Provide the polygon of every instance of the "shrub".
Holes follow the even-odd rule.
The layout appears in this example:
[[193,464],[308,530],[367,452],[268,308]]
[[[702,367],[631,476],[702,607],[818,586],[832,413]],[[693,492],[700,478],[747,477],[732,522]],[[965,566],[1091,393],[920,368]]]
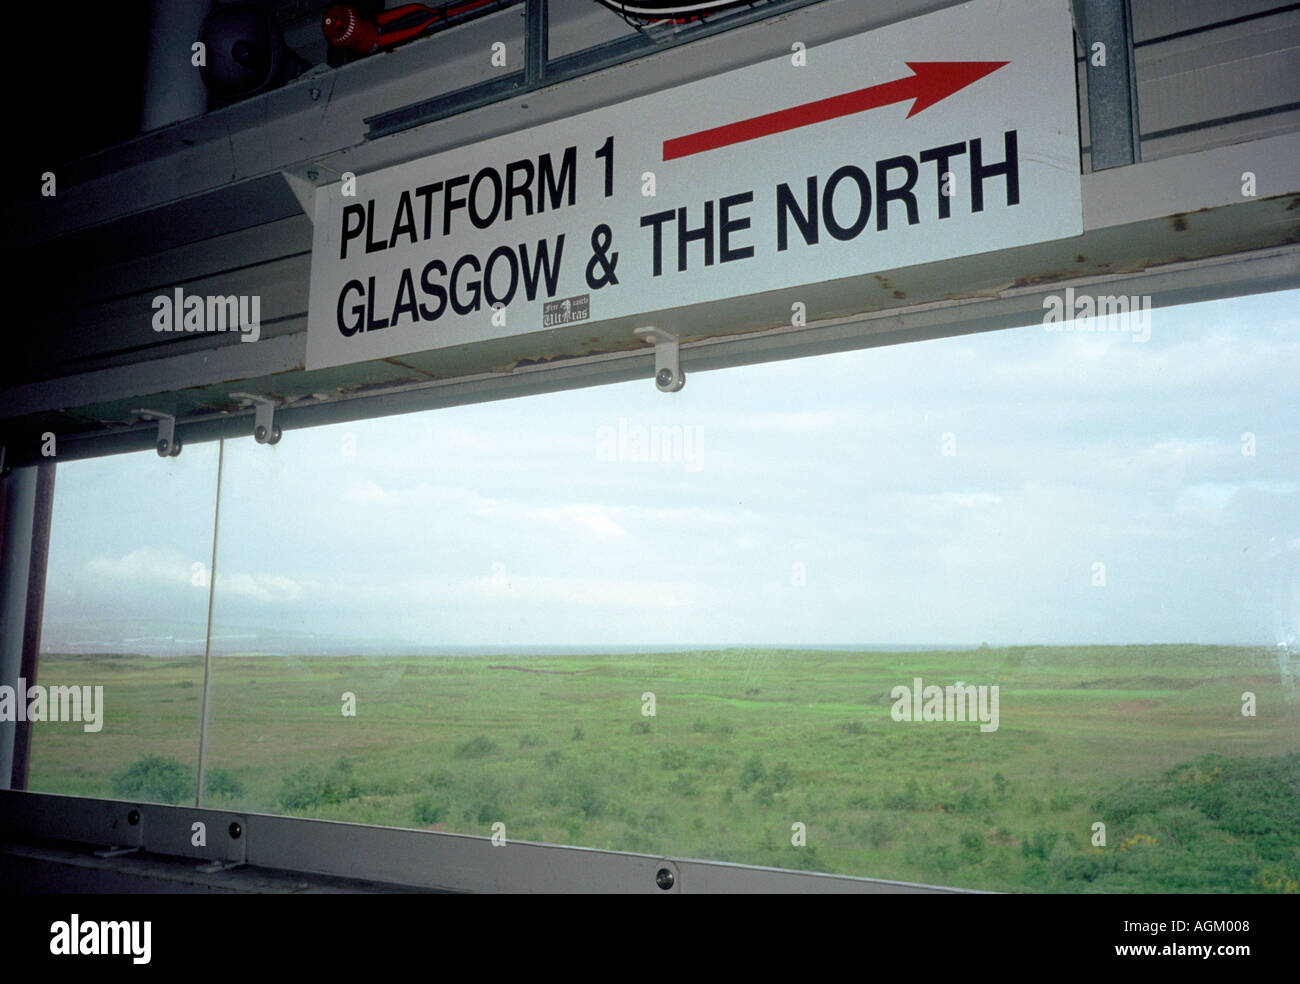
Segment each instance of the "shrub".
[[148,754],[112,778],[112,787],[116,795],[124,798],[139,799],[155,802],[174,804],[193,796],[195,785],[193,768],[173,758]]
[[1051,853],[1059,836],[1059,832],[1040,829],[1023,840],[1021,846],[1022,854],[1028,858],[1037,858],[1045,861]]
[[1074,802],[1074,798],[1064,791],[1058,791],[1054,793],[1049,801],[1049,808],[1055,812],[1061,812],[1070,809]]
[[245,791],[244,786],[236,776],[228,770],[214,767],[205,770],[204,782],[206,795],[215,796],[239,797],[243,795]]
[[481,758],[499,751],[498,745],[486,736],[478,736],[457,746],[455,753],[456,758]]
[[1279,875],[1284,886],[1300,855],[1300,827],[1294,822],[1300,811],[1300,754],[1291,753],[1276,757],[1227,758],[1213,754],[1178,765],[1159,776],[1127,781],[1097,800],[1098,813],[1115,832],[1113,847],[1101,852],[1102,866],[1097,882],[1106,891],[1246,892],[1271,890],[1280,879],[1261,875],[1265,870]]
[[767,775],[759,755],[753,755],[745,764],[742,769],[739,782],[741,790],[748,791],[751,786],[763,780]]
[[501,788],[496,781],[488,777],[480,777],[467,792],[468,804],[462,815],[467,822],[473,820],[481,824],[486,824],[504,819],[501,803]]
[[784,762],[780,762],[773,768],[768,777],[771,783],[777,791],[783,791],[794,785],[795,779],[793,772],[789,765]]
[[425,826],[436,824],[445,813],[445,808],[441,805],[435,804],[431,797],[425,796],[416,800],[414,804],[414,818],[417,823]]
[[960,813],[970,813],[989,805],[987,796],[979,793],[974,789],[967,787],[962,790],[950,807],[953,812]]
[[1271,894],[1300,894],[1300,879],[1285,872],[1280,872],[1273,869],[1266,869],[1261,871],[1250,880],[1251,887],[1260,892]]
[[583,816],[589,819],[597,818],[603,815],[606,809],[606,801],[599,787],[590,780],[584,779],[579,781],[575,790],[577,805],[582,812]]
[[915,810],[919,808],[921,800],[921,791],[917,779],[911,778],[905,789],[899,792],[886,795],[883,800],[884,808],[899,810]]
[[895,833],[893,826],[884,817],[874,816],[867,822],[866,836],[870,844],[874,847],[879,848],[893,840]]
[[426,774],[425,779],[426,784],[435,789],[446,789],[452,784],[453,778],[450,773],[440,770]]
[[695,782],[693,777],[687,774],[678,774],[668,785],[668,790],[675,795],[686,797],[692,797],[698,795],[699,789]]
[[1067,881],[1080,881],[1091,882],[1097,879],[1104,871],[1103,858],[1096,854],[1065,854],[1059,855],[1053,852],[1051,868],[1059,877]]
[[981,834],[974,830],[964,832],[959,839],[962,857],[968,863],[976,863],[983,857],[985,845]]
[[788,856],[786,860],[778,860],[783,866],[803,870],[820,872],[826,870],[826,863],[819,857],[816,846],[807,846],[794,849],[793,854]]
[[352,775],[353,767],[350,760],[343,756],[329,770],[320,770],[309,767],[303,767],[284,779],[280,796],[281,806],[288,811],[301,812],[344,802],[361,794],[360,788]]
[[687,757],[686,753],[683,749],[676,747],[664,748],[660,756],[662,768],[673,771],[683,768],[687,763]]

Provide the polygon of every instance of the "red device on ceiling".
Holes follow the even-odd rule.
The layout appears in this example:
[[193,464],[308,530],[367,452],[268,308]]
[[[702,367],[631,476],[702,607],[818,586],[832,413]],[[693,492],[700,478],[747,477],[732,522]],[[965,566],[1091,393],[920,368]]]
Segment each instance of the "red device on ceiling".
[[423,34],[454,17],[488,6],[500,6],[499,0],[464,0],[434,8],[419,4],[406,4],[384,11],[371,20],[362,16],[353,4],[334,4],[327,9],[322,20],[322,28],[327,41],[333,46],[367,54],[377,48],[385,49]]

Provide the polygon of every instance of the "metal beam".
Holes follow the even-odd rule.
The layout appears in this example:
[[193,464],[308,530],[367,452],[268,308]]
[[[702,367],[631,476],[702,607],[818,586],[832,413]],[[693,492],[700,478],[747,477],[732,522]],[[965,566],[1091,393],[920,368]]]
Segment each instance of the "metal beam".
[[[28,604],[39,468],[35,467],[15,467],[7,477],[0,480],[0,496],[3,500],[3,527],[0,531],[0,649],[0,684],[15,688],[22,673],[24,644]],[[17,721],[0,722],[0,789],[10,789],[15,758]]]
[[547,78],[549,38],[548,0],[526,0],[525,21],[525,84],[530,88],[537,87],[545,83]]
[[[137,846],[152,853],[255,865],[259,867],[368,880],[415,888],[462,892],[679,894],[717,893],[988,894],[982,892],[902,882],[509,840],[498,847],[487,837],[145,803],[135,803],[26,792],[0,791],[0,834],[13,839],[57,839],[92,845]],[[209,847],[197,850],[190,842],[191,824],[197,819],[207,824]],[[238,836],[231,836],[231,824],[238,824]]]
[[1092,167],[1094,171],[1137,163],[1141,160],[1136,80],[1130,0],[1075,0],[1075,11],[1085,55]]
[[[51,526],[56,465],[50,460],[35,467],[36,483],[29,556],[29,569],[20,671],[19,675],[29,686],[36,684],[43,619],[43,611]],[[32,731],[32,721],[18,722],[14,742],[10,789],[25,789],[27,785]]]
[[[1179,263],[1133,273],[1075,278],[1007,289],[987,298],[936,302],[810,323],[804,328],[779,328],[732,337],[709,338],[681,346],[682,367],[687,373],[1009,328],[1042,321],[1045,299],[1073,285],[1079,291],[1149,295],[1155,308],[1300,286],[1300,246],[1285,246],[1249,254]],[[279,409],[275,415],[284,431],[642,379],[649,385],[654,371],[654,350],[637,350],[570,359],[502,372],[397,385],[323,402],[308,402]],[[59,455],[63,461],[152,449],[158,432],[152,424],[60,438]],[[247,437],[252,431],[252,413],[198,415],[177,422],[177,434],[185,445],[224,438]],[[31,445],[21,442],[14,447],[19,462],[26,460]]]

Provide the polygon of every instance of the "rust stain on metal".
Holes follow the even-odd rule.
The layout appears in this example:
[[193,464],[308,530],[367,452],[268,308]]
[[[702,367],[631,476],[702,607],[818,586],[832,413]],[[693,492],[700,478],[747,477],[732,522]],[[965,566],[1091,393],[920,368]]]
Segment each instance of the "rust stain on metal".
[[353,384],[342,384],[336,387],[339,393],[343,395],[353,395],[365,393],[376,390],[381,390],[389,388],[401,382],[397,380],[386,380],[382,381],[375,381]]
[[1080,254],[1081,255],[1076,255],[1075,260],[1078,263],[1083,263],[1087,262],[1086,257]]
[[402,369],[408,371],[418,373],[424,375],[423,371],[416,367],[406,363],[394,357],[384,357],[381,361]]
[[1013,283],[1013,287],[1019,288],[1030,287],[1043,284],[1054,283],[1066,278],[1071,275],[1063,272],[1054,272],[1035,276],[1017,278]]
[[1185,213],[1175,213],[1169,217],[1170,224],[1173,230],[1177,232],[1187,231],[1188,225]]
[[897,299],[905,299],[907,295],[904,291],[895,289],[892,293],[892,296]]
[[608,354],[610,350],[594,348],[583,352],[558,354],[551,356],[544,356],[536,358],[525,358],[517,360],[512,363],[513,369],[565,361],[572,359]]

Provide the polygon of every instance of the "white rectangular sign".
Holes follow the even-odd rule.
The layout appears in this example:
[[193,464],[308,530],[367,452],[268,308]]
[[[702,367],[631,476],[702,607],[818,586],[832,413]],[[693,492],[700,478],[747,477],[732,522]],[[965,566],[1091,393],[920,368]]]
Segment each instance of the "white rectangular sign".
[[634,315],[1082,234],[1074,49],[1068,0],[979,0],[807,50],[792,36],[789,55],[647,96],[382,170],[321,189],[316,196],[306,367],[315,369]]

